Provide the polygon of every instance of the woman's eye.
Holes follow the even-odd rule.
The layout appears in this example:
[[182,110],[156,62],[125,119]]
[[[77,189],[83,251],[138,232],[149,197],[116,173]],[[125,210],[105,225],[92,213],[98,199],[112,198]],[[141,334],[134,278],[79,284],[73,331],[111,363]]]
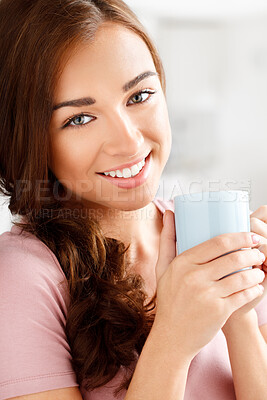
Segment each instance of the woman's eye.
[[147,101],[155,92],[153,91],[148,90],[144,90],[137,93],[132,96],[130,102],[129,100],[128,104],[134,104],[143,103]]
[[94,117],[82,114],[80,115],[78,115],[68,120],[66,124],[62,127],[64,128],[68,126],[79,127],[83,126],[87,124],[93,120],[94,118]]

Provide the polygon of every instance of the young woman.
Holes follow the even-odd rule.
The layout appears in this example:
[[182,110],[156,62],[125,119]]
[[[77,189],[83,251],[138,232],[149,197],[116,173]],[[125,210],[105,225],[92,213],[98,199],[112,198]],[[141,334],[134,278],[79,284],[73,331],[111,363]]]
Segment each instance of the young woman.
[[[160,177],[168,158],[171,146],[171,135],[165,98],[164,73],[157,51],[135,16],[121,0],[0,0],[0,80],[1,84],[0,109],[0,171],[2,192],[10,197],[9,209],[18,219],[10,231],[0,236],[0,399],[127,400],[264,399],[267,391],[267,309],[263,294],[265,279],[263,263],[265,259],[266,209],[262,208],[253,215],[254,233],[227,234],[212,239],[177,256],[172,202],[166,203],[155,198]],[[256,267],[219,279],[232,272],[251,265]]]

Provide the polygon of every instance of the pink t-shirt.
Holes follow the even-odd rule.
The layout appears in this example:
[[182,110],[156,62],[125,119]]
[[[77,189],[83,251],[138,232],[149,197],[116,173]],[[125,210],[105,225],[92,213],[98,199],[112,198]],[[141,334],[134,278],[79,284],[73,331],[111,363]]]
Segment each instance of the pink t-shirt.
[[[78,386],[75,374],[72,369],[70,348],[65,335],[65,327],[67,307],[69,301],[66,278],[54,254],[39,240],[35,236],[26,233],[20,234],[20,229],[14,225],[10,231],[0,235],[0,400],[23,395],[67,387]],[[221,331],[208,343],[193,360],[190,367],[184,400],[190,400],[202,399],[209,400],[235,400],[232,376],[225,338]],[[84,400],[123,400],[125,392],[116,398],[113,394],[114,389],[120,381],[123,371],[122,369],[113,380],[106,386],[95,390],[89,393],[80,387],[81,392]],[[267,323],[267,297],[257,307],[257,311],[260,325]],[[154,203],[163,213],[165,209],[173,209],[173,202],[164,202],[158,199]]]

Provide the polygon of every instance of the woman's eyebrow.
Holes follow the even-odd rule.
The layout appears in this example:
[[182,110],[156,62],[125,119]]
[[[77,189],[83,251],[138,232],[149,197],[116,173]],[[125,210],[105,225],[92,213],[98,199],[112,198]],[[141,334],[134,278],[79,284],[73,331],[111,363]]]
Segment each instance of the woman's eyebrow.
[[[91,97],[86,97],[84,98],[76,99],[62,102],[57,104],[53,106],[53,111],[57,110],[63,107],[77,107],[88,106],[96,103],[95,99]],[[125,93],[134,87],[140,82],[150,76],[156,76],[160,75],[156,72],[150,71],[146,71],[125,84],[122,89]]]
[[145,79],[150,76],[160,75],[157,72],[147,71],[139,75],[127,83],[123,86],[123,91],[126,92],[133,88],[135,86],[141,81]]
[[57,110],[63,107],[75,107],[88,106],[93,104],[96,103],[96,100],[90,97],[86,97],[84,98],[83,98],[72,100],[62,102],[57,104],[53,106],[53,111]]

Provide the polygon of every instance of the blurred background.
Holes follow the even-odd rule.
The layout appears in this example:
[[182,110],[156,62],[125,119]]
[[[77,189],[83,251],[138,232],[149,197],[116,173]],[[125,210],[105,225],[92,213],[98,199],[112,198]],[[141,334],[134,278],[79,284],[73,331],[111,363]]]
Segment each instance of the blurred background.
[[250,194],[250,208],[255,209],[267,202],[267,162],[266,158],[267,144],[267,0],[225,0],[221,3],[210,0],[126,0],[140,18],[154,40],[162,58],[166,73],[167,83],[167,99],[173,135],[173,149],[164,173],[158,193],[160,197],[167,199],[177,194],[211,190],[248,190]]
[[[173,149],[161,180],[157,196],[167,200],[178,194],[212,190],[247,190],[250,194],[250,208],[254,210],[263,204],[267,204],[267,172],[265,156],[267,149],[267,0],[225,0],[219,3],[212,0],[126,0],[127,4],[133,9],[147,29],[154,41],[161,55],[167,78],[167,99],[173,135]],[[0,205],[0,233],[10,228],[10,216],[6,205]]]

